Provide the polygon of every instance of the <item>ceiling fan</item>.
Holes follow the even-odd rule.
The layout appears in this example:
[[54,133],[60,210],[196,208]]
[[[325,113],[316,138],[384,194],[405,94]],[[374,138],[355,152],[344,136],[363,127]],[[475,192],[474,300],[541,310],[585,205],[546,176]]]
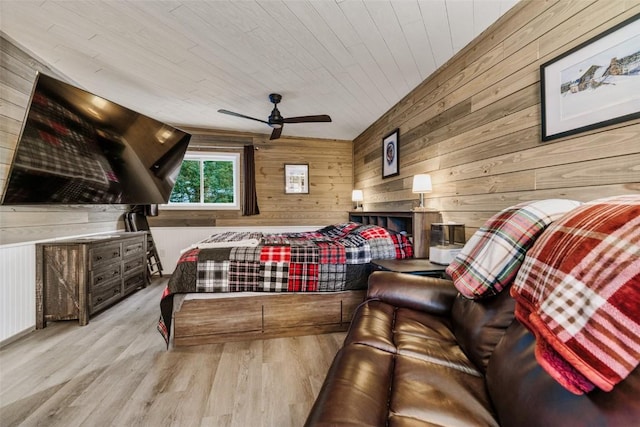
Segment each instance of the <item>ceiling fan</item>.
[[283,127],[285,123],[298,123],[321,122],[332,122],[330,115],[315,115],[292,117],[286,118],[282,117],[276,105],[281,101],[282,97],[280,94],[273,93],[269,95],[269,100],[275,105],[270,115],[266,121],[234,112],[223,109],[219,109],[218,112],[221,113],[252,120],[264,123],[273,128],[270,140],[278,139],[281,135]]

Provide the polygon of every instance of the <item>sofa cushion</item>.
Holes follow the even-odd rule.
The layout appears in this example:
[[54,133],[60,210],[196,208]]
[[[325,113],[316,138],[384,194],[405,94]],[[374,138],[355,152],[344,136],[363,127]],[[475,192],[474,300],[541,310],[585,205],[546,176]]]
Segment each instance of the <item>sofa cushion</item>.
[[393,326],[395,319],[395,307],[380,301],[374,300],[367,300],[359,306],[353,317],[345,340],[344,345],[355,343],[363,344],[395,354],[396,350],[393,333]]
[[458,344],[468,357],[481,372],[485,372],[492,353],[514,318],[514,310],[515,302],[508,292],[501,292],[500,294],[480,300],[470,300],[460,296],[455,300],[452,310],[452,328]]
[[306,424],[319,426],[340,425],[383,425],[403,427],[497,425],[491,404],[486,391],[483,376],[460,348],[452,331],[450,317],[396,306],[379,300],[366,300],[355,313],[343,346],[334,361]]
[[627,378],[616,386],[612,392],[605,392],[597,389],[588,394],[576,395],[568,391],[547,374],[537,362],[535,354],[535,337],[522,325],[516,319],[507,330],[502,340],[496,347],[489,364],[486,377],[487,388],[497,415],[500,425],[525,427],[570,426],[636,426],[640,417],[640,400],[637,395],[640,388],[640,368],[636,368]]
[[444,318],[399,307],[396,312],[396,318],[393,326],[394,332],[394,339],[397,354],[425,361],[476,376],[482,376],[478,370],[462,350],[458,344],[450,328],[449,318]]
[[396,358],[390,392],[389,413],[389,426],[493,426],[498,426],[486,389],[483,377],[471,374],[437,363],[401,355]]
[[376,271],[369,276],[368,282],[367,299],[373,299],[383,301],[393,306],[400,306],[430,313],[446,316],[450,314],[452,304],[458,293],[450,280],[386,271]]
[[350,344],[343,347],[336,356],[304,426],[391,426],[395,427],[460,426],[498,426],[487,393],[483,377],[458,370],[444,365],[405,355],[389,353],[366,345]]
[[371,426],[385,426],[388,416],[388,410],[389,392],[393,378],[394,362],[394,354],[363,345],[350,345],[342,348],[335,357],[312,409],[304,426],[327,426],[346,425]]
[[442,365],[478,376],[481,374],[460,348],[452,331],[449,317],[441,316],[409,309],[402,307],[398,308],[380,301],[368,300],[363,303],[355,313],[343,346],[355,344],[364,345],[398,355],[404,355]]
[[580,202],[564,199],[549,199],[522,203],[503,210],[489,219],[469,240],[455,259],[445,270],[451,276],[458,291],[467,298],[479,298],[496,294],[512,282],[522,262],[527,251],[546,226],[566,212],[580,205]]

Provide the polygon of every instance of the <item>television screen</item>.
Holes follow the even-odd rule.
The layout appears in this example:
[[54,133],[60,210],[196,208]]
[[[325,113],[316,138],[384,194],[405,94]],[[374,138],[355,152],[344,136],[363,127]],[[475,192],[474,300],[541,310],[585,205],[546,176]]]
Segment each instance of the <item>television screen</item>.
[[49,76],[39,73],[36,78],[29,105],[3,194],[2,205],[39,204],[167,204],[191,136],[180,130]]

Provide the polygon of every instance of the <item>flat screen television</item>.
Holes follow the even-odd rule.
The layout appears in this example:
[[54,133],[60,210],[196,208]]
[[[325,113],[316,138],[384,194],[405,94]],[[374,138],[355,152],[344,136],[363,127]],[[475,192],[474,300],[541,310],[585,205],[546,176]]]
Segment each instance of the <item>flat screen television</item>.
[[167,203],[179,172],[191,135],[183,131],[47,75],[38,73],[2,197],[2,205],[59,204],[128,204],[143,205]]

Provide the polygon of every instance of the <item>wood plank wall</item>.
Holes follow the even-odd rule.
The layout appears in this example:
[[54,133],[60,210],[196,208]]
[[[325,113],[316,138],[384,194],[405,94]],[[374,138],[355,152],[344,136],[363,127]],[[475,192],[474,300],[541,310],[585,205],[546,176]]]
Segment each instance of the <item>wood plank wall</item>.
[[[96,205],[94,206],[60,206],[32,207],[20,206],[12,207],[0,206],[0,244],[8,244],[40,240],[73,235],[87,234],[122,229],[124,225],[121,218],[126,206]],[[4,188],[31,92],[37,70],[62,80],[69,81],[66,77],[37,59],[0,34],[0,197]]]
[[[613,26],[640,12],[640,1],[599,0],[559,1],[521,0],[516,6],[368,128],[354,140],[354,187],[364,189],[364,210],[407,210],[418,205],[418,196],[411,192],[413,174],[431,173],[434,191],[425,195],[425,204],[442,212],[444,220],[465,223],[468,237],[497,211],[522,201],[549,198],[568,198],[585,201],[607,196],[640,192],[640,119],[541,144],[539,66]],[[395,128],[400,128],[400,176],[381,179],[381,138]]]
[[[241,152],[244,145],[251,145],[255,146],[256,184],[260,214],[253,216],[242,216],[241,211],[227,210],[172,210],[160,208],[160,215],[149,219],[150,226],[283,226],[324,225],[348,220],[348,211],[352,209],[351,192],[353,186],[352,141],[286,137],[272,141],[268,140],[269,135],[184,128],[192,134],[189,151],[212,151]],[[284,167],[285,163],[307,163],[309,167],[309,194],[284,194]]]

